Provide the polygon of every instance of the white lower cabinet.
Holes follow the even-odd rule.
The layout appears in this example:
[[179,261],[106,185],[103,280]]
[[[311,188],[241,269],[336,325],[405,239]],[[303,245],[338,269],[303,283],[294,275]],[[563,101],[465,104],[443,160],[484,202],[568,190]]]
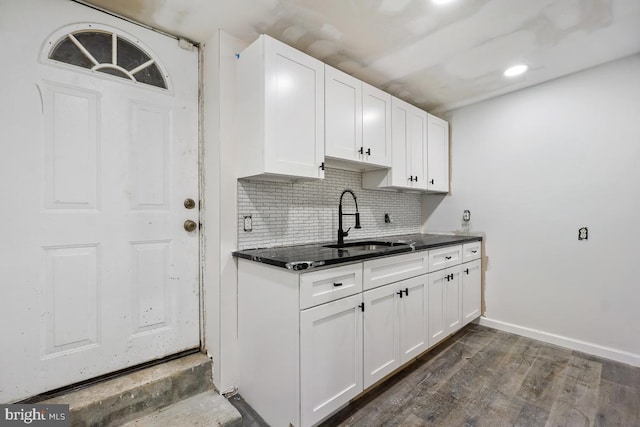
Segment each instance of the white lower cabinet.
[[481,315],[481,260],[477,260],[462,264],[462,299],[463,321],[462,319],[463,326],[469,323]]
[[400,364],[400,308],[397,294],[400,288],[399,283],[394,283],[364,292],[363,301],[365,305],[364,337],[364,387],[367,388],[398,368]]
[[462,309],[460,265],[451,267],[437,271],[429,274],[428,287],[428,303],[429,347],[433,346],[448,336],[460,329],[462,325]]
[[363,391],[362,294],[352,296],[301,311],[300,316],[300,373],[301,395],[301,422],[303,426],[314,425],[347,403]]
[[[480,260],[479,247],[452,245],[445,248],[386,257],[347,265],[301,273],[242,259],[238,259],[238,327],[239,391],[250,405],[271,425],[313,426],[321,422],[358,395],[480,315]],[[461,264],[460,254],[469,253],[468,262]],[[440,269],[429,273],[431,267]]]
[[416,277],[380,287],[363,293],[364,311],[364,388],[366,389],[405,363],[416,357],[428,348],[427,319],[427,279],[426,274]]

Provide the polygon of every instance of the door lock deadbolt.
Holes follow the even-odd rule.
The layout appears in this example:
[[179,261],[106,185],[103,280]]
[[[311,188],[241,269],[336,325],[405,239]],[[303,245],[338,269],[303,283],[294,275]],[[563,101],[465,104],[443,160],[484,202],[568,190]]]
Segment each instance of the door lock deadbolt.
[[195,201],[193,199],[189,198],[188,198],[184,200],[184,205],[186,209],[194,209],[196,205]]

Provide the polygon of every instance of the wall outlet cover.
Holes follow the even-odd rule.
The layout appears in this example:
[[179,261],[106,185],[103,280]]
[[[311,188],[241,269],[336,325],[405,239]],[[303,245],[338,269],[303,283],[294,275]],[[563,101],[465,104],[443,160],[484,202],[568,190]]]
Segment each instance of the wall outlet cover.
[[251,215],[245,215],[244,218],[244,230],[245,232],[249,232],[252,231],[252,219]]
[[578,230],[578,240],[587,240],[588,238],[588,229],[587,227],[583,227]]

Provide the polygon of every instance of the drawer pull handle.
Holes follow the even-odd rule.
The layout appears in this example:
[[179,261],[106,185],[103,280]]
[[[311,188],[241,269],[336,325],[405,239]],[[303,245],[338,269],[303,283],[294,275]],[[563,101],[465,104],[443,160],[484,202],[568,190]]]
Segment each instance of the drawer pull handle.
[[408,288],[405,288],[404,290],[405,296],[408,296]]
[[472,250],[470,251],[474,254],[478,252],[477,250]]
[[397,293],[400,297],[401,299],[403,296],[403,290],[398,291]]
[[363,313],[365,310],[365,306],[364,302],[358,305],[358,306],[361,310]]
[[464,270],[467,275],[469,274],[469,269],[468,268]]
[[335,287],[338,287],[343,285],[343,283],[333,283],[334,288]]
[[451,256],[445,256],[446,261],[447,260],[449,260],[453,257]]

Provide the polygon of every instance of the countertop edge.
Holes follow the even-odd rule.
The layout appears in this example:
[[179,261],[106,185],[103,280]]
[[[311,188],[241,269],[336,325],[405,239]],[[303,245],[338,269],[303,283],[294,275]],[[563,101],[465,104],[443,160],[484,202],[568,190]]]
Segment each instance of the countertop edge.
[[[431,249],[476,241],[483,241],[483,236],[445,235],[438,235],[438,237],[444,239],[450,236],[450,240],[441,241],[430,243],[419,243],[413,242],[407,247],[396,249],[392,247],[388,249],[344,257],[338,257],[320,260],[306,260],[302,259],[294,261],[274,258],[251,253],[252,251],[267,250],[284,250],[293,249],[301,247],[315,247],[322,248],[324,244],[319,244],[297,245],[285,247],[258,249],[245,249],[232,252],[232,256],[238,258],[282,268],[297,273],[311,270],[315,270],[322,267],[328,267],[355,262],[372,259],[424,251]],[[377,239],[388,239],[388,237],[374,238]],[[397,236],[389,236],[397,240]]]

